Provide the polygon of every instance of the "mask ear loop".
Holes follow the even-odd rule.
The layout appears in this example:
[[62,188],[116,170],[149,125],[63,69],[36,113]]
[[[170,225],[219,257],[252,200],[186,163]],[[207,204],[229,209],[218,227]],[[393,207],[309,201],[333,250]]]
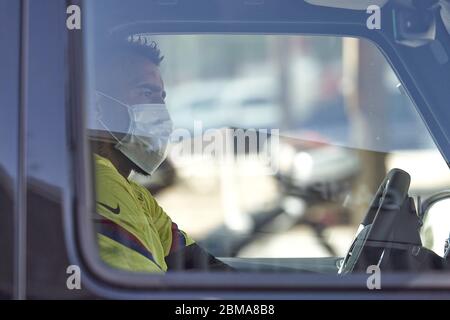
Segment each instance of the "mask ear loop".
[[[97,115],[97,120],[110,134],[117,142],[116,146],[115,147],[122,142],[125,138],[125,137],[122,139],[118,139],[114,133],[110,130],[106,124],[102,121],[101,116],[102,115],[100,110],[98,107],[96,117]],[[127,108],[130,118],[131,120],[130,107],[130,106],[117,99],[106,94],[98,90],[96,90],[96,94],[103,96]],[[127,136],[132,132],[131,123],[130,125],[128,131],[126,135]],[[100,104],[98,101],[96,103]],[[133,121],[130,122],[133,123]]]

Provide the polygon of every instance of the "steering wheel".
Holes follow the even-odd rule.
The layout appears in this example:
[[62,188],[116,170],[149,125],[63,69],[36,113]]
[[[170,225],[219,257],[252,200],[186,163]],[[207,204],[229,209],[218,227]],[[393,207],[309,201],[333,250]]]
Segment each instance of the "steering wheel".
[[392,169],[386,176],[377,191],[372,201],[368,211],[358,230],[357,234],[339,270],[339,274],[343,274],[360,271],[365,272],[368,266],[373,265],[380,265],[385,255],[386,250],[393,242],[392,235],[399,226],[397,218],[402,211],[403,206],[407,203],[408,193],[410,182],[410,175],[406,172],[400,169]]

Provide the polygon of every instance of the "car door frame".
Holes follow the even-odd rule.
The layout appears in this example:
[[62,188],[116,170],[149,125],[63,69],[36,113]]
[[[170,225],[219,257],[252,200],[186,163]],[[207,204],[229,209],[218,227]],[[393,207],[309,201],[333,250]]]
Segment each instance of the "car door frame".
[[[240,298],[342,298],[371,296],[366,284],[367,275],[356,275],[344,279],[340,277],[332,278],[320,275],[276,275],[254,274],[242,276],[229,274],[181,273],[174,273],[163,276],[136,274],[131,274],[110,269],[99,262],[96,250],[92,245],[96,240],[90,220],[92,210],[92,168],[86,142],[74,141],[75,150],[73,165],[76,179],[74,188],[77,200],[75,211],[65,213],[66,231],[69,236],[69,251],[72,260],[82,267],[86,285],[98,294],[113,298],[147,298],[154,299],[177,298],[203,298],[207,297]],[[322,19],[311,20],[282,22],[258,20],[254,21],[243,12],[237,13],[233,20],[232,8],[235,3],[228,5],[219,1],[227,14],[226,18],[207,14],[202,21],[181,11],[182,8],[171,7],[172,12],[163,14],[151,24],[155,33],[194,33],[198,32],[217,33],[255,33],[262,32],[278,34],[303,34],[347,36],[364,38],[374,43],[384,54],[415,104],[447,162],[450,157],[450,152],[447,148],[450,131],[443,130],[442,119],[437,118],[430,103],[434,90],[425,92],[420,90],[421,84],[415,78],[422,70],[414,72],[409,66],[418,57],[410,52],[410,48],[401,47],[395,42],[392,25],[383,30],[367,30],[365,12],[356,13],[337,9],[323,9]],[[395,297],[399,290],[410,297],[421,297],[420,290],[425,290],[430,294],[437,293],[435,285],[441,288],[440,293],[450,294],[450,280],[445,275],[427,274],[416,275],[406,274],[384,276],[384,286],[383,297]],[[84,102],[84,90],[81,80],[87,81],[82,69],[72,67],[70,74],[70,105],[72,110],[77,110],[77,114],[71,113],[72,131],[77,137],[84,127],[83,114],[77,106]],[[83,41],[80,33],[70,35],[69,61],[72,66],[83,66]],[[310,12],[316,10],[299,3]],[[392,18],[391,12],[387,12],[385,19]],[[77,4],[84,6],[82,1],[70,1]],[[326,20],[333,16],[335,20]]]

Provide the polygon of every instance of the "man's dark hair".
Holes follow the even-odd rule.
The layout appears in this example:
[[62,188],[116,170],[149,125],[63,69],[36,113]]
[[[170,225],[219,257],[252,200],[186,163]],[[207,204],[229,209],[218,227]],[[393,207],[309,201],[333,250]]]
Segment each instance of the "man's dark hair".
[[129,36],[127,40],[120,43],[118,43],[118,47],[116,48],[119,52],[121,50],[124,52],[128,52],[145,57],[152,61],[155,65],[159,66],[164,57],[162,56],[157,44],[155,41],[151,40],[147,37],[141,36]]
[[126,39],[117,40],[109,39],[103,43],[97,46],[96,63],[97,74],[100,81],[107,80],[109,76],[107,75],[116,62],[120,62],[123,64],[131,57],[135,56],[142,57],[149,60],[157,66],[159,66],[164,57],[162,55],[157,43],[144,36],[130,36]]
[[104,54],[113,55],[128,53],[133,54],[144,57],[152,61],[155,65],[159,66],[164,57],[162,56],[159,48],[156,42],[144,36],[130,36],[126,39],[122,39],[118,40],[116,39],[110,38],[105,42],[99,46],[98,54],[99,53],[97,61],[105,61],[106,56],[105,58]]

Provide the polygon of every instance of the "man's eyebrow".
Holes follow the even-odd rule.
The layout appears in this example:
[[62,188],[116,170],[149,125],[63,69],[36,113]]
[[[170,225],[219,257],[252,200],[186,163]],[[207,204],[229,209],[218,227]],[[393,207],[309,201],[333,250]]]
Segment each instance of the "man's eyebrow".
[[143,84],[139,84],[135,85],[135,88],[144,89],[149,89],[153,91],[161,91],[163,90],[160,86],[154,85],[147,83],[141,83]]

